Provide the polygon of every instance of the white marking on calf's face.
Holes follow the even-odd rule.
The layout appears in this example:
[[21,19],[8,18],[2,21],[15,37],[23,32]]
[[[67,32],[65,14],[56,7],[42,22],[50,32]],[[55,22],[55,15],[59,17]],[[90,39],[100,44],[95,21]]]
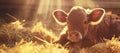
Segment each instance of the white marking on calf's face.
[[72,31],[68,33],[68,39],[72,42],[79,42],[82,38],[82,34],[80,32],[76,31]]

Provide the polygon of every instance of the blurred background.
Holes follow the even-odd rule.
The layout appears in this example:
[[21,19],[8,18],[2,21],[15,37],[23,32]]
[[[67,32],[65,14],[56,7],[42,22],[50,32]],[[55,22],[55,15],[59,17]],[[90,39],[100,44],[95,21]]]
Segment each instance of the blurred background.
[[37,22],[41,21],[44,27],[48,28],[47,29],[52,31],[56,33],[56,34],[60,34],[59,33],[64,26],[61,26],[56,23],[52,16],[53,9],[54,10],[59,9],[63,9],[64,11],[69,12],[70,9],[74,6],[82,6],[87,9],[88,8],[92,9],[93,8],[100,7],[105,9],[107,11],[105,12],[111,11],[111,12],[116,14],[120,16],[120,0],[0,0],[0,26],[4,24],[5,24],[18,20],[25,23],[24,26],[25,27],[31,27]]

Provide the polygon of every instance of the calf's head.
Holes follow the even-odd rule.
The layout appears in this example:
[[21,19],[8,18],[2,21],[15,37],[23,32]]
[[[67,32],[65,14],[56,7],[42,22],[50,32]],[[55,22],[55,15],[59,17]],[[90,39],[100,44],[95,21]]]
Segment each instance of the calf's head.
[[89,23],[93,25],[99,24],[101,21],[103,17],[105,12],[104,9],[100,8],[93,9],[90,13],[87,13],[85,9],[81,7],[76,6],[78,7],[74,7],[68,12],[70,13],[66,13],[65,11],[58,9],[60,10],[55,10],[53,13],[54,18],[57,23],[64,25],[66,24],[68,29],[67,28],[68,38],[67,36],[68,40],[70,40],[72,42],[77,42],[81,40],[85,35],[87,32],[87,28],[88,30]]

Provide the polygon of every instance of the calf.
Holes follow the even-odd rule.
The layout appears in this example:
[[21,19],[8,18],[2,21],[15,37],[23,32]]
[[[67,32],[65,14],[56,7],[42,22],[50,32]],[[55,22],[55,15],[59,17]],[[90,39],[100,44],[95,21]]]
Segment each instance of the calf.
[[80,47],[87,47],[93,45],[93,42],[88,40],[92,38],[96,35],[92,36],[87,33],[89,32],[88,31],[92,29],[88,29],[93,25],[96,25],[100,23],[102,20],[105,13],[105,10],[101,8],[99,8],[93,9],[91,13],[87,13],[85,9],[81,7],[77,6],[75,7],[73,7],[69,12],[69,13],[64,12],[66,11],[60,10],[55,10],[53,13],[54,18],[57,23],[64,25],[66,25],[66,29],[67,28],[65,33],[60,34],[60,36],[59,40],[55,41],[55,43],[58,43],[62,45],[63,46],[64,46],[68,45],[73,46],[77,44],[82,46]]

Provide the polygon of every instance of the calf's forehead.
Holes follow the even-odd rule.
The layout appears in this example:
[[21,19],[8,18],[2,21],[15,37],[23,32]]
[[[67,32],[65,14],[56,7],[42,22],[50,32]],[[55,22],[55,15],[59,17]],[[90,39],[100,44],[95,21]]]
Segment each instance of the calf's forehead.
[[68,17],[68,22],[82,22],[87,18],[87,14],[84,9],[78,8],[74,9],[72,9],[69,14]]

